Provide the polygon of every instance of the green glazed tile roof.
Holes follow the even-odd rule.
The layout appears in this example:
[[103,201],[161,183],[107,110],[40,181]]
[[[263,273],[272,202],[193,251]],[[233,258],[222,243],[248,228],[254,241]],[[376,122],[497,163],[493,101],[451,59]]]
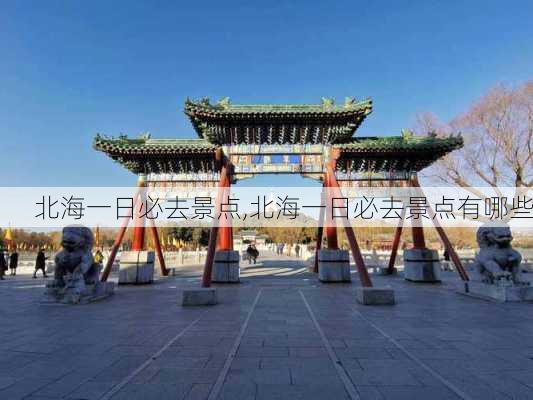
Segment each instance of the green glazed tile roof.
[[162,139],[140,138],[126,138],[128,137],[111,138],[97,135],[93,143],[93,147],[97,150],[110,154],[118,153],[123,154],[186,154],[205,153],[210,154],[215,152],[217,146],[202,139]]
[[[340,149],[340,156],[337,166],[338,170],[367,171],[418,171],[428,166],[451,151],[462,147],[463,141],[461,136],[437,137],[427,136],[423,137],[413,136],[408,131],[404,131],[402,136],[380,137],[364,137],[352,138],[349,143],[333,144],[333,148]],[[193,170],[200,167],[204,170],[210,170],[218,146],[203,139],[152,139],[148,137],[128,138],[124,136],[113,138],[97,135],[93,143],[94,148],[105,153],[111,158],[135,173],[150,171],[154,172],[171,169],[176,170]]]
[[245,104],[232,104],[227,97],[212,105],[207,97],[198,101],[193,101],[186,98],[185,105],[185,113],[188,115],[193,115],[197,113],[204,113],[210,115],[229,115],[233,116],[242,115],[255,115],[267,114],[290,115],[300,115],[304,116],[315,115],[349,115],[355,113],[369,114],[372,110],[372,102],[369,98],[362,101],[357,101],[353,98],[347,98],[343,104],[338,105],[331,99],[323,98],[320,104]]
[[331,99],[323,98],[320,104],[283,105],[267,104],[246,105],[236,104],[231,104],[228,98],[223,99],[217,103],[213,104],[205,98],[198,101],[186,100],[184,109],[198,135],[210,142],[221,144],[242,143],[254,143],[258,140],[262,143],[285,143],[289,134],[291,143],[319,143],[323,144],[345,142],[349,141],[357,129],[372,110],[372,101],[368,99],[361,101],[357,101],[353,98],[346,98],[344,103],[338,105]]
[[387,152],[413,152],[422,153],[426,152],[430,155],[436,151],[443,151],[448,152],[460,148],[463,144],[463,140],[461,136],[449,136],[444,138],[427,136],[392,136],[388,137],[359,137],[353,138],[351,142],[342,144],[336,144],[334,147],[342,149],[343,152],[359,152],[363,153],[374,152],[378,153]]
[[111,158],[135,174],[155,172],[204,172],[215,171],[215,154],[217,146],[202,139],[152,139],[148,137],[134,138],[128,138],[124,136],[113,138],[97,135],[94,140],[93,145],[95,149],[103,152]]
[[351,143],[337,144],[333,147],[341,149],[340,156],[337,167],[341,170],[362,171],[407,171],[414,172],[422,170],[450,152],[462,147],[463,141],[461,136],[438,137],[424,136],[426,137],[412,136],[409,132],[405,131],[403,136],[387,137],[367,137],[353,138]]

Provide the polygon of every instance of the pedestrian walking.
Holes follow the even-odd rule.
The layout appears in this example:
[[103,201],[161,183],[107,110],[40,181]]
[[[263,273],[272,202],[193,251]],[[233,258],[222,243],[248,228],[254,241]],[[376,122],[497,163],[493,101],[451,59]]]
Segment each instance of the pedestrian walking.
[[0,280],[4,280],[5,271],[7,270],[7,265],[4,252],[4,248],[0,249]]
[[250,244],[247,249],[246,251],[248,255],[249,265],[253,261],[254,264],[256,264],[257,260],[258,255],[259,257],[259,252],[256,247],[255,244]]
[[445,248],[443,255],[445,261],[450,261],[450,256],[447,248]]
[[19,255],[17,251],[16,246],[13,251],[10,255],[9,260],[9,267],[11,271],[10,275],[12,276],[16,276],[16,270],[18,265],[18,261]]
[[300,256],[300,249],[301,249],[299,244],[297,243],[295,247],[295,253],[297,258],[301,257]]
[[37,254],[35,266],[35,270],[33,276],[34,280],[37,276],[36,275],[38,270],[42,270],[43,276],[45,278],[47,277],[46,270],[46,259],[49,258],[45,256],[44,249],[40,249],[38,253]]

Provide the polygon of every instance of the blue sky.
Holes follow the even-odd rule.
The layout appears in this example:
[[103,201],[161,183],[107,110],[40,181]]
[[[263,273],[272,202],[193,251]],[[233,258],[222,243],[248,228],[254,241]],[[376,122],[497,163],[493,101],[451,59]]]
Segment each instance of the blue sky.
[[[315,103],[323,96],[344,100],[344,96],[372,97],[375,109],[357,133],[363,135],[390,135],[412,125],[418,112],[432,111],[445,120],[464,110],[490,87],[500,82],[513,84],[533,77],[533,1],[466,1],[274,1],[270,2],[234,1],[137,2],[129,1],[56,2],[4,1],[0,15],[0,166],[3,186],[134,185],[135,177],[90,146],[96,132],[113,135],[124,133],[133,136],[148,130],[155,137],[194,137],[195,133],[182,111],[185,97],[230,97],[234,103]],[[253,180],[255,185],[304,184],[299,177],[274,179],[270,177]]]

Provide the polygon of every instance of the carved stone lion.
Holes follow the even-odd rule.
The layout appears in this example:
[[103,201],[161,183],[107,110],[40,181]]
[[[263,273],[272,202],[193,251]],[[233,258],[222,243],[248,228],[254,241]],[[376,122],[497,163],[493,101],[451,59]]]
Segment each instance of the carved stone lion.
[[55,258],[55,263],[54,280],[47,284],[47,290],[46,292],[47,302],[58,302],[74,304],[86,301],[92,301],[97,297],[112,294],[113,288],[112,284],[99,282],[99,276],[101,268],[101,264],[95,262],[92,253],[93,241],[94,241],[92,232],[89,228],[82,226],[68,226],[63,229],[62,236],[62,243],[63,250],[58,253]]
[[65,277],[70,274],[74,276],[82,276],[85,284],[93,284],[98,281],[100,265],[95,263],[92,254],[92,249],[94,240],[92,232],[89,228],[82,226],[68,226],[63,229],[62,243],[63,249],[55,257],[55,263],[54,284],[60,287],[65,285]]
[[480,250],[474,261],[474,267],[482,276],[484,282],[492,284],[505,282],[513,284],[528,284],[522,279],[520,269],[521,257],[520,253],[513,249],[511,245],[513,238],[509,227],[505,226],[481,226],[477,232],[477,240]]

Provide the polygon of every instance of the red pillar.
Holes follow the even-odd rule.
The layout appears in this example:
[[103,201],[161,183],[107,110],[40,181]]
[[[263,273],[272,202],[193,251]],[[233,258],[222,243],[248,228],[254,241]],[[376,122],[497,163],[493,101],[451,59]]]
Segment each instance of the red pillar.
[[[219,220],[215,219],[211,228],[210,233],[209,241],[202,279],[202,287],[210,287],[215,253],[219,227]],[[227,179],[229,183],[229,165],[228,161],[223,159],[223,154],[221,149],[217,149],[216,160],[221,164],[219,187],[216,199],[216,215],[220,214],[220,206],[226,191],[224,186]]]
[[[372,287],[373,285],[367,270],[359,247],[352,226],[347,218],[341,218],[354,260],[358,271],[360,282],[363,287]],[[337,150],[334,154],[332,151],[332,158],[327,167],[327,172],[329,176],[329,183],[333,189],[334,196],[332,197],[342,198],[342,194],[340,188],[336,179],[334,171],[339,154]]]
[[[127,227],[132,216],[131,212],[124,220],[118,234],[112,247],[111,252],[101,276],[101,281],[104,282],[108,279],[113,264],[125,234]],[[158,257],[160,263],[161,273],[164,276],[168,276],[169,272],[167,268],[164,260],[162,248],[157,230],[152,218],[150,218],[149,223],[152,235],[153,235],[155,247]],[[141,193],[145,185],[144,180],[138,180],[137,189],[133,198],[132,210],[136,210],[138,206],[140,197],[142,198]],[[142,234],[142,243],[144,243],[145,230],[143,229]],[[135,230],[134,232],[134,243],[135,241]],[[132,246],[134,250],[138,250],[133,246]],[[137,242],[141,242],[139,238]],[[146,207],[145,203],[144,207]]]
[[152,218],[151,220],[150,218],[149,223],[151,232],[154,242],[155,248],[159,261],[162,276],[168,276],[169,272],[167,268],[166,269],[166,264],[164,258],[158,233],[157,229]]
[[137,207],[137,205],[141,189],[138,183],[137,189],[133,197],[132,211],[129,214],[124,220],[115,240],[111,249],[110,255],[101,276],[101,281],[104,282],[106,281],[111,271],[117,253],[119,249],[123,239],[132,215],[133,210]]
[[389,261],[387,272],[389,274],[394,274],[395,268],[394,266],[401,238],[401,237],[405,215],[405,208],[403,208],[400,218],[401,218],[396,229],[391,251],[391,255]]
[[316,242],[316,247],[314,265],[314,272],[318,274],[318,255],[320,250],[322,246],[323,230],[324,221],[325,217],[325,199],[324,201],[325,193],[325,188],[326,182],[324,181],[322,190],[321,195],[321,206],[319,214],[319,218],[318,222]]
[[[418,249],[425,249],[426,247],[423,228],[422,221],[412,219],[412,230],[413,248]],[[419,187],[419,185],[416,175],[411,181],[413,187]]]
[[327,242],[328,249],[338,249],[338,241],[337,236],[336,221],[332,217],[332,211],[333,213],[332,204],[333,197],[332,192],[333,192],[331,187],[332,185],[329,169],[326,173],[326,197],[327,201],[326,208],[326,215],[325,219],[326,223],[326,228],[325,226]]
[[[142,214],[146,214],[145,206],[147,207],[146,201],[146,196],[144,190],[141,190],[138,205],[134,208],[135,212],[134,217],[134,227],[132,245],[132,251],[140,251],[144,250],[145,236],[145,226],[146,218]],[[137,186],[144,189],[145,187],[145,183],[144,176],[140,175],[138,179],[138,183]]]
[[[469,279],[468,275],[462,264],[461,260],[452,245],[444,230],[441,226],[437,218],[435,218],[435,214],[432,208],[429,206],[429,216],[433,222],[434,226],[438,233],[454,264],[460,276],[463,281],[468,281]],[[413,182],[413,186],[420,187],[419,183],[416,178]]]
[[[227,215],[223,214],[220,218],[219,223],[219,228],[217,244],[217,249],[222,251],[227,250],[232,250],[233,248],[232,226],[231,219],[231,215]],[[221,201],[227,201],[228,195],[229,195],[230,181],[229,177],[226,173],[225,179],[223,181],[221,176],[221,181],[220,185],[224,188],[224,195]]]
[[103,282],[107,281],[107,279],[111,271],[117,253],[122,241],[128,225],[130,218],[126,218],[121,227],[114,242],[108,259],[101,276],[101,281]]
[[416,249],[425,249],[426,247],[424,236],[423,228],[420,226],[415,226],[416,222],[414,220],[413,222],[412,231],[413,247]]

